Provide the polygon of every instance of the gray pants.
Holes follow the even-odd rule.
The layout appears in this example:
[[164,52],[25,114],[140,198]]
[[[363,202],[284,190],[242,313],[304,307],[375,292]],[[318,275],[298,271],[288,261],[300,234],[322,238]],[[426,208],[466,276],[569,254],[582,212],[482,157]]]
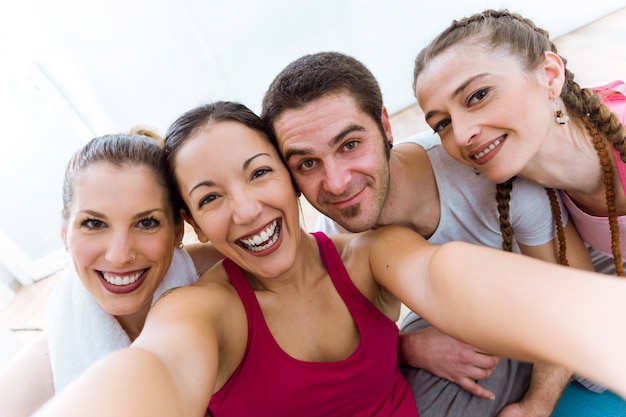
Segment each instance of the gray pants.
[[[401,367],[401,371],[411,387],[416,402],[420,417],[457,417],[461,416],[474,417],[485,417],[496,416],[502,408],[508,404],[517,402],[523,397],[529,386],[532,370],[532,364],[509,360],[503,358],[489,378],[478,383],[493,392],[497,398],[492,401],[476,397],[454,383],[436,376],[425,370],[411,367]],[[402,330],[420,330],[430,327],[430,324],[412,313],[407,316],[402,325]]]

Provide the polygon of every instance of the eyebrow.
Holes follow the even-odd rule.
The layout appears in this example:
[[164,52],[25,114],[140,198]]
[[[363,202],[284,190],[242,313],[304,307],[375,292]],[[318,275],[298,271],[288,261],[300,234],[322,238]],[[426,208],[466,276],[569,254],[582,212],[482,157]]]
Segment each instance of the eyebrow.
[[[253,161],[255,159],[259,157],[264,155],[269,157],[271,156],[267,153],[263,152],[256,154],[245,160],[242,166],[243,170],[247,169]],[[200,187],[205,186],[210,187],[215,185],[215,182],[211,180],[207,180],[199,183],[192,187],[188,194],[190,197],[193,192],[196,189]]]
[[[330,140],[327,145],[330,147],[334,146],[345,138],[349,134],[356,131],[362,132],[366,130],[363,126],[359,125],[353,123],[347,126]],[[294,156],[299,155],[301,156],[306,155],[310,155],[312,152],[311,148],[304,148],[302,149],[292,149],[288,150],[285,154],[285,161],[287,162]]]
[[[454,91],[451,96],[452,100],[453,99],[457,96],[470,84],[476,80],[480,78],[489,75],[486,73],[481,73],[469,78],[464,82],[456,89]],[[437,110],[432,110],[425,114],[425,119],[427,120],[436,115],[439,111]]]
[[[132,217],[137,218],[142,218],[147,216],[157,211],[164,212],[164,210],[160,208],[152,208],[154,209],[149,209],[136,214]],[[108,218],[105,214],[98,212],[94,210],[86,209],[88,210],[83,210],[79,213],[83,213],[89,216],[101,218],[105,218],[104,219]]]

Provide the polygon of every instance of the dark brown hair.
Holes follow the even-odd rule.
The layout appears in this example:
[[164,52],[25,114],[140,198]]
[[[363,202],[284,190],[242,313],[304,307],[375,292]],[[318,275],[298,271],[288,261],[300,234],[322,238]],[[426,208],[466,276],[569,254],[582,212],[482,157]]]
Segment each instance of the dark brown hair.
[[[338,52],[322,52],[318,53],[302,56],[285,67],[275,78],[264,95],[262,106],[261,118],[274,137],[275,133],[273,125],[275,120],[287,110],[301,109],[308,104],[318,99],[335,94],[346,93],[354,99],[359,109],[369,116],[375,122],[387,144],[386,136],[381,120],[383,105],[382,93],[376,79],[363,63],[352,57]],[[391,148],[388,144],[385,148],[388,155]]]
[[218,101],[208,104],[201,105],[186,112],[177,118],[168,129],[165,138],[165,144],[163,154],[163,163],[166,173],[166,177],[177,206],[184,209],[191,218],[191,214],[180,194],[175,172],[175,160],[177,153],[186,141],[201,129],[215,123],[225,121],[234,121],[260,133],[267,138],[277,149],[276,143],[259,117],[243,104],[227,101]]

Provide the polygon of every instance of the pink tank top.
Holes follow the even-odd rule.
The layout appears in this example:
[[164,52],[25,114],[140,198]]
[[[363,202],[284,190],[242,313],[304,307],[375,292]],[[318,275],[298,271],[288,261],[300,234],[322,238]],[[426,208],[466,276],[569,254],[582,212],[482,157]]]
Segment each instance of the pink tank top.
[[[560,191],[561,196],[565,206],[581,237],[585,242],[597,250],[607,255],[612,257],[611,240],[608,217],[600,217],[590,215],[578,208],[565,192]],[[600,95],[604,104],[608,106],[612,112],[616,113],[623,124],[626,119],[626,86],[623,81],[615,81],[605,85],[591,88],[595,93]],[[626,165],[621,160],[619,153],[613,148],[614,157],[622,186],[626,192]],[[619,216],[618,221],[621,239],[621,252],[626,254],[626,216]]]
[[234,287],[243,301],[248,321],[248,341],[247,348],[241,363],[224,387],[212,397],[208,408],[214,417],[239,416],[270,417],[343,416],[419,416],[410,387],[399,371],[397,362],[398,328],[354,286],[332,241],[321,232],[313,233],[317,241],[321,255],[335,288],[346,304],[361,335],[361,341],[354,353],[346,359],[338,362],[306,362],[295,359],[282,350],[271,334],[252,288],[238,266],[228,259],[224,259],[224,266]]

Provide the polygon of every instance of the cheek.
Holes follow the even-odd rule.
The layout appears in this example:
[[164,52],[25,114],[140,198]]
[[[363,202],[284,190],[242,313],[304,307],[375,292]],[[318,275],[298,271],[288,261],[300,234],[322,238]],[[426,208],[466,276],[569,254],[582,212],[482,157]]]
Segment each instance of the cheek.
[[455,159],[459,160],[463,161],[462,160],[459,147],[451,137],[446,137],[452,134],[448,134],[448,135],[441,138],[441,142],[444,149],[449,155]]
[[164,233],[159,235],[147,236],[142,240],[142,245],[139,249],[148,257],[159,263],[169,263],[169,259],[171,258],[174,245],[174,241],[173,230],[172,232]]
[[71,258],[78,269],[87,267],[96,261],[100,254],[104,255],[106,248],[106,242],[102,242],[101,239],[78,235],[70,232],[67,236],[68,247]]
[[317,193],[316,190],[320,188],[320,183],[321,183],[319,175],[294,175],[294,179],[297,186],[301,193],[305,195],[305,197],[313,195]]
[[225,238],[230,221],[230,216],[225,207],[219,207],[221,208],[201,214],[198,219],[197,224],[200,229],[209,241],[216,241]]

